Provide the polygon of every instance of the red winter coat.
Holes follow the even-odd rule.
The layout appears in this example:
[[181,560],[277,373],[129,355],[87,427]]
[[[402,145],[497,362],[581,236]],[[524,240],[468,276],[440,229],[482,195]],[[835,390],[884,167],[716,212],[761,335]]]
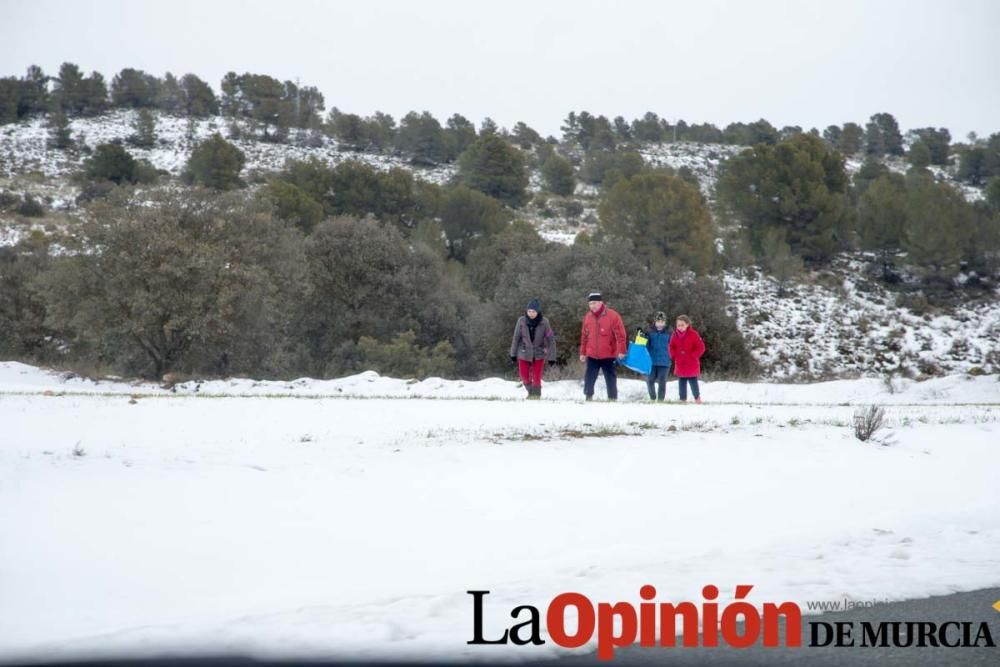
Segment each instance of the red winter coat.
[[669,340],[668,351],[674,363],[674,374],[680,378],[686,378],[697,377],[700,373],[700,359],[705,351],[705,345],[699,334],[694,328],[689,326],[683,334],[676,329]]
[[598,359],[604,359],[615,358],[626,353],[627,345],[627,336],[620,314],[604,305],[596,315],[590,311],[583,317],[581,336],[580,355]]

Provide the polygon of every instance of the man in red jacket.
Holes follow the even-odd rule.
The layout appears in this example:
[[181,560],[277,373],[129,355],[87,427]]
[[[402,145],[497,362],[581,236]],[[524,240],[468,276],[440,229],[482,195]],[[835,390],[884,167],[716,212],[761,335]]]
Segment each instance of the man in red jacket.
[[589,312],[584,316],[582,324],[580,352],[580,362],[586,364],[584,391],[586,400],[592,400],[598,373],[603,372],[606,384],[608,399],[613,401],[617,399],[617,383],[615,362],[625,357],[627,346],[627,336],[620,314],[606,306],[600,293],[593,292],[588,295],[588,304]]
[[700,373],[700,359],[705,351],[705,345],[698,332],[692,327],[690,318],[686,315],[679,315],[676,321],[676,328],[669,342],[668,351],[674,363],[674,372],[679,380],[679,400],[685,403],[687,399],[687,386],[689,383],[696,403],[701,403],[700,391],[698,381]]

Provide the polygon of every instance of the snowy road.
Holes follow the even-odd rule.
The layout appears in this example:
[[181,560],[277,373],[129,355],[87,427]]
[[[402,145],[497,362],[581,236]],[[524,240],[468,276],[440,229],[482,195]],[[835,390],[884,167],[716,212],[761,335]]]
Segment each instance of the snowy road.
[[[472,626],[471,589],[488,589],[487,633],[500,633],[517,604],[544,606],[558,593],[574,589],[596,600],[637,600],[641,584],[655,584],[660,600],[700,600],[701,586],[714,582],[727,598],[737,583],[754,583],[753,601],[908,598],[1000,585],[1000,404],[995,377],[966,382],[959,406],[947,384],[886,396],[893,445],[861,444],[848,427],[855,409],[800,386],[715,386],[720,404],[581,403],[574,383],[554,384],[543,402],[469,399],[198,397],[143,391],[55,395],[69,387],[22,374],[0,386],[0,657],[77,656],[90,652],[171,649],[290,655],[537,657],[557,654],[551,643],[535,649],[467,646]],[[745,402],[741,393],[769,396],[778,406]]]

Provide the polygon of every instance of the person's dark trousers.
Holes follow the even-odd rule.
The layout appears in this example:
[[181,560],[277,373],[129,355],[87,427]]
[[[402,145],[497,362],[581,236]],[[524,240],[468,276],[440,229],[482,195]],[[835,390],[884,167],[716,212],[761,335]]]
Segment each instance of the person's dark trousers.
[[599,372],[603,372],[606,385],[608,398],[611,400],[617,400],[617,380],[615,362],[615,358],[601,359],[587,357],[586,366],[584,390],[585,396],[589,398],[593,396],[596,382]]
[[667,378],[669,371],[669,366],[653,366],[650,373],[647,376],[647,386],[650,400],[657,400],[662,401],[665,399]]
[[692,377],[690,378],[679,378],[679,396],[681,401],[685,401],[687,398],[687,384],[690,383],[693,396],[697,400],[700,396],[700,391],[697,377]]

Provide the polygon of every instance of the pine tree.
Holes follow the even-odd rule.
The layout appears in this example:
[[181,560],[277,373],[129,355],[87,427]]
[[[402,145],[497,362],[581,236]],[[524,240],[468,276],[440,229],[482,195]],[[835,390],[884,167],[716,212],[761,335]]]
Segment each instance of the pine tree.
[[804,265],[801,258],[791,252],[791,248],[785,240],[783,230],[772,227],[766,232],[762,241],[763,263],[777,283],[777,296],[782,299],[786,294],[786,288],[789,281],[803,272]]
[[931,152],[926,143],[922,140],[917,140],[911,144],[909,152],[907,156],[912,168],[916,170],[926,170],[931,163]]
[[121,145],[106,143],[98,146],[91,157],[84,164],[84,176],[91,181],[110,181],[118,185],[137,182],[137,162]]
[[948,164],[951,138],[949,130],[945,128],[937,128],[929,127],[912,130],[912,133],[921,140],[928,149],[929,157],[929,163],[935,165],[944,166]]
[[192,152],[187,164],[183,179],[190,183],[195,183],[219,190],[226,190],[238,187],[242,184],[239,175],[245,163],[244,153],[217,133],[198,145]]
[[542,163],[541,174],[547,188],[550,192],[562,196],[571,196],[575,190],[575,174],[572,164],[567,160],[554,152]]
[[462,184],[515,207],[522,205],[527,197],[525,190],[528,184],[528,176],[521,152],[496,134],[488,133],[480,136],[459,158],[459,178]]
[[847,180],[843,157],[831,149],[820,139],[809,134],[801,134],[774,146],[758,144],[723,163],[716,190],[723,211],[746,227],[755,253],[762,254],[764,235],[771,226],[785,229],[785,239],[794,252],[810,263],[824,263],[832,257],[842,240],[848,218],[846,190]]
[[862,249],[876,252],[880,261],[883,280],[890,281],[896,278],[893,269],[894,259],[900,250],[908,224],[908,204],[905,186],[898,176],[884,175],[874,180],[864,191],[859,200],[857,224]]
[[167,72],[160,87],[156,102],[156,107],[162,111],[169,114],[176,114],[180,112],[184,105],[184,93],[181,88],[180,84],[175,76],[169,72]]
[[628,178],[622,178],[605,194],[598,208],[601,229],[610,236],[627,239],[635,245],[636,254],[650,267],[661,267],[664,260],[670,257],[698,273],[712,271],[715,266],[714,228],[709,210],[699,190],[679,177],[662,172],[643,172]]
[[907,260],[929,279],[944,281],[950,279],[957,271],[964,252],[975,231],[975,222],[972,208],[958,191],[946,185],[937,183],[928,177],[914,182],[909,191],[907,216],[908,222],[904,239],[904,248],[908,254]]
[[57,102],[53,102],[52,107],[48,120],[49,138],[47,143],[50,147],[61,150],[65,150],[73,147],[74,143],[71,136],[70,123],[65,113],[61,104]]
[[143,148],[150,148],[154,146],[157,138],[156,131],[156,118],[150,110],[143,108],[138,111],[133,122],[134,133],[130,139],[130,143],[135,146]]
[[872,116],[866,128],[865,138],[867,154],[875,156],[889,155],[900,156],[904,154],[902,137],[896,120],[890,113],[877,113]]
[[836,147],[845,155],[855,155],[863,149],[864,131],[859,124],[849,122],[844,124],[841,134],[839,145]]
[[496,200],[479,192],[463,186],[458,186],[451,189],[445,198],[441,214],[441,224],[448,240],[449,256],[463,262],[471,250],[480,242],[502,231],[509,222],[511,217],[509,212]]
[[463,116],[459,114],[454,114],[448,120],[444,131],[449,161],[453,161],[473,143],[477,137],[475,127],[473,123]]
[[410,155],[411,163],[419,165],[435,165],[447,161],[449,154],[444,132],[439,122],[433,115],[426,111],[420,114],[413,112],[408,113],[400,122],[399,130],[396,134],[396,148]]

